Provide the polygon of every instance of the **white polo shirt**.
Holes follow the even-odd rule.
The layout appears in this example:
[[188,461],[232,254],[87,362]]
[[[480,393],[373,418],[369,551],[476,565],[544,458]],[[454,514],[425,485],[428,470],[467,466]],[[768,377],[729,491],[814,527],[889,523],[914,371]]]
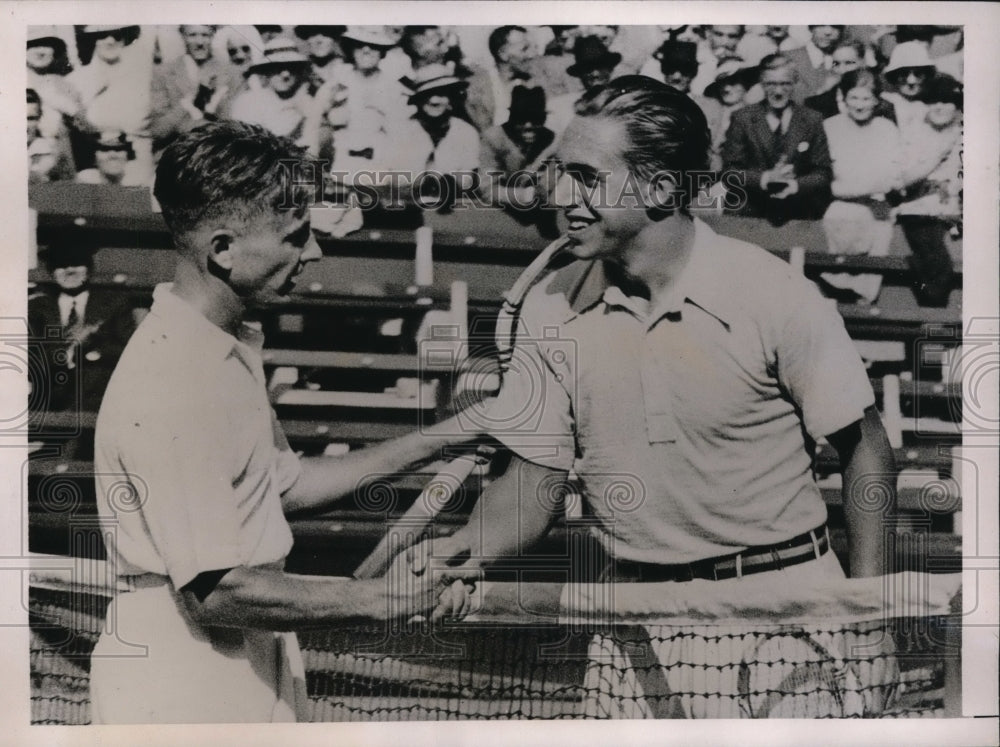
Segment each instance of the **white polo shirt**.
[[610,280],[601,262],[577,262],[551,275],[531,290],[525,302],[514,359],[495,405],[488,414],[495,436],[527,460],[579,475],[587,510],[601,520],[596,535],[613,555],[630,560],[661,563],[689,562],[790,539],[823,523],[827,512],[811,472],[813,441],[858,421],[874,398],[866,372],[835,308],[809,282],[786,263],[758,247],[719,235],[697,219],[691,259],[669,294],[655,304],[627,294]]
[[261,333],[244,326],[239,340],[220,329],[171,291],[168,284],[155,288],[153,307],[127,345],[108,386],[98,418],[95,447],[98,511],[111,541],[107,552],[119,575],[158,574],[168,576],[178,590],[203,571],[282,562],[292,546],[292,535],[281,508],[281,496],[298,478],[300,467],[297,456],[290,451],[267,397],[260,355]]

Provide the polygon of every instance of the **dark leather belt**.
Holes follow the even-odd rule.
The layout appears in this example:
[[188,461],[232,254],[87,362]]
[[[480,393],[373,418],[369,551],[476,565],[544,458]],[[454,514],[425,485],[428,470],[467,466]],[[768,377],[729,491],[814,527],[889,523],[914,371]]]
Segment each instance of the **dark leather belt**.
[[607,580],[652,582],[704,580],[724,580],[793,566],[822,557],[829,549],[829,536],[826,524],[786,541],[772,545],[748,548],[738,553],[681,564],[661,564],[640,562],[616,559],[604,574]]

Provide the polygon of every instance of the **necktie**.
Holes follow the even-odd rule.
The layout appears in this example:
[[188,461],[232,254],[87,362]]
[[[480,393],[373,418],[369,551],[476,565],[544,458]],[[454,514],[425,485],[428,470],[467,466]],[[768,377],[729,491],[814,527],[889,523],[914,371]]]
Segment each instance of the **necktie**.
[[72,300],[67,320],[66,327],[71,329],[79,323],[79,315],[76,306],[76,298],[72,299]]
[[772,151],[773,155],[776,160],[782,157],[784,141],[780,119],[772,134]]

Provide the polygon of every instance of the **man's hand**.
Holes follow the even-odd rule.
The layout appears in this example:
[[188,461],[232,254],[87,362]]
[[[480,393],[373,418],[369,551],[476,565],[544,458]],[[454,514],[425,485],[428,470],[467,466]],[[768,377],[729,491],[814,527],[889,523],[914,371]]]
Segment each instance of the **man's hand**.
[[799,185],[797,180],[793,177],[786,180],[787,186],[781,191],[771,195],[773,199],[785,199],[799,192]]
[[384,583],[386,618],[401,618],[413,620],[429,619],[434,622],[444,619],[460,619],[467,615],[472,606],[471,595],[481,572],[473,568],[468,569],[432,567],[430,561],[429,540],[401,554],[383,579],[376,579],[373,583]]

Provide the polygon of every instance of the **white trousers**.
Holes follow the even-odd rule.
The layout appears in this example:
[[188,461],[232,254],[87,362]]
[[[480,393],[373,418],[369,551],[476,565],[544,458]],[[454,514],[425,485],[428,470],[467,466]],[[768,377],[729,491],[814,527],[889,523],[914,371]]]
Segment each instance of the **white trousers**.
[[295,634],[230,628],[206,628],[196,625],[187,613],[181,599],[168,584],[120,594],[111,603],[105,628],[93,652],[90,681],[92,722],[108,724],[143,723],[185,723],[290,722],[306,712],[305,677]]

